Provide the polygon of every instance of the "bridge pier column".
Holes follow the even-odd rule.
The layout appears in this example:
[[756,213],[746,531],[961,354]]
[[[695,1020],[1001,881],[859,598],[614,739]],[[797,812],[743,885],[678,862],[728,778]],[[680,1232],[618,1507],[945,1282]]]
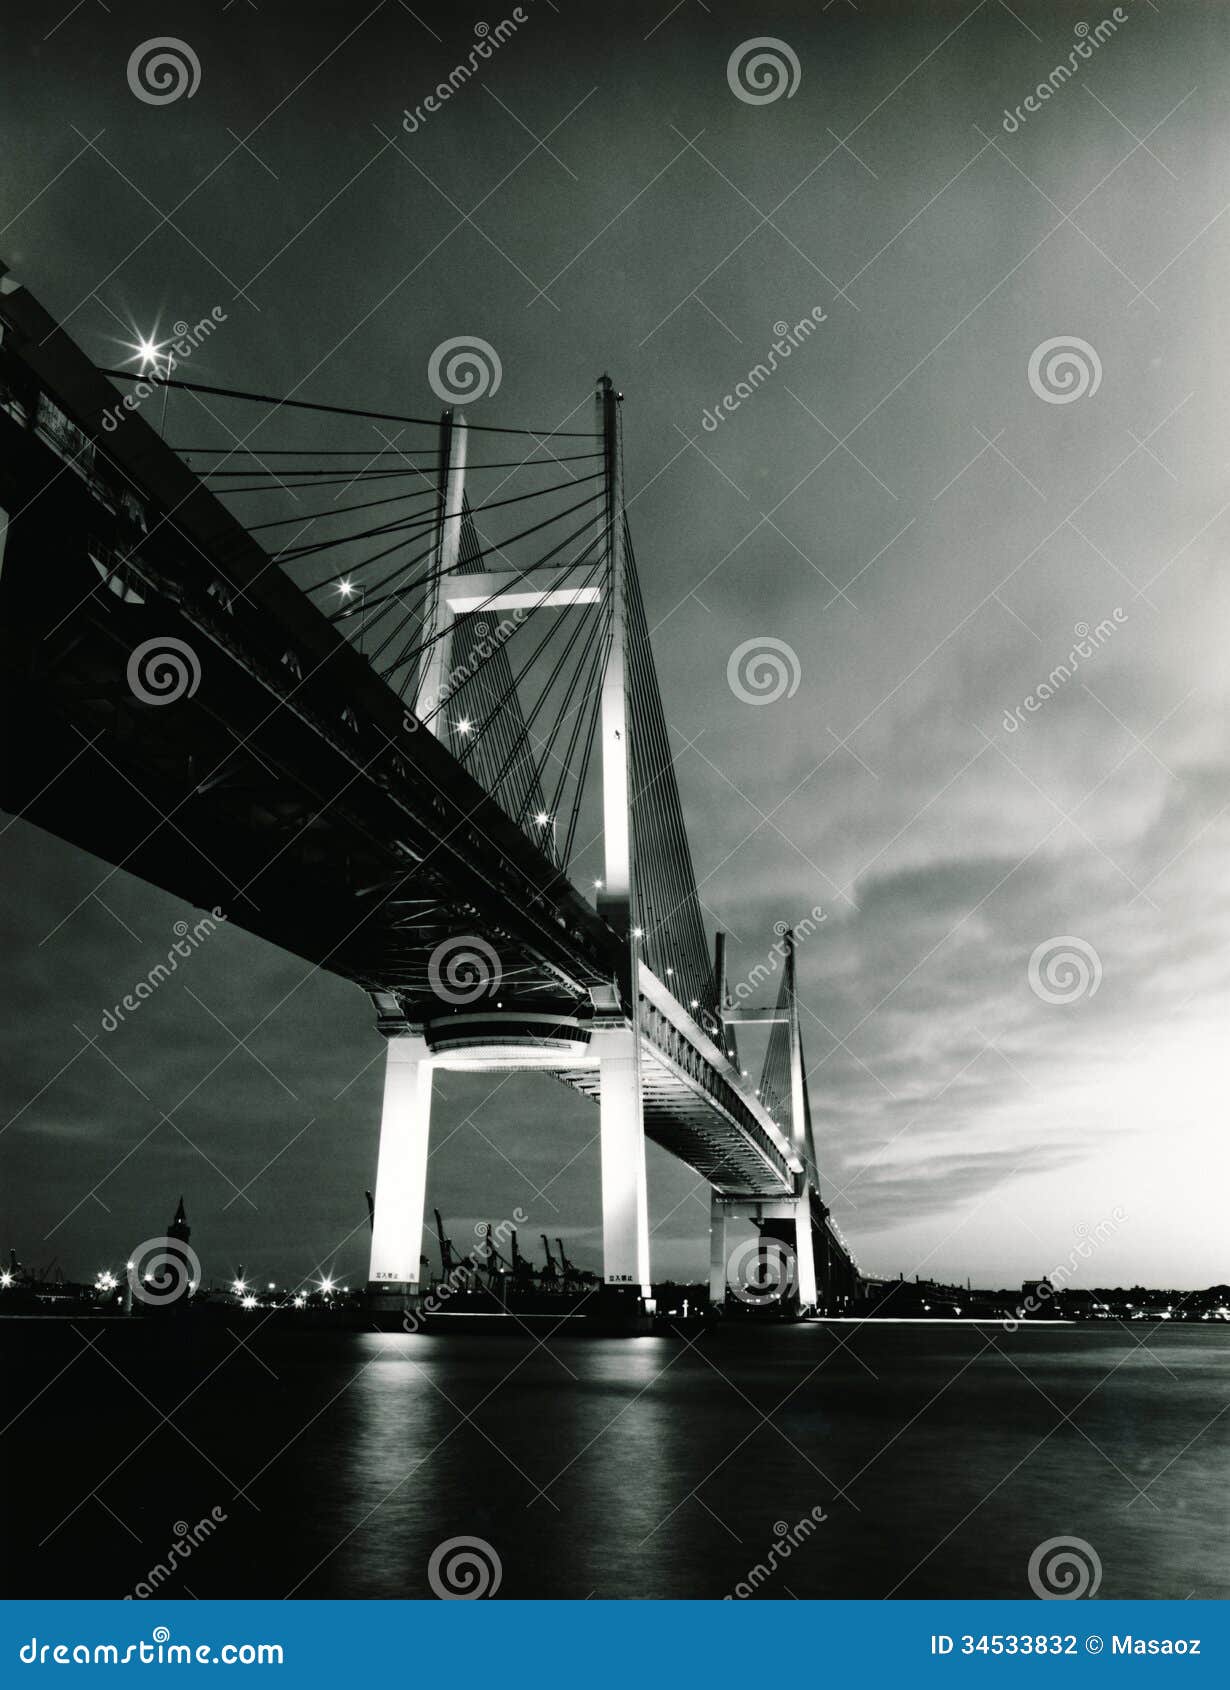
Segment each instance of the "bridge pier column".
[[429,1138],[433,1064],[425,1040],[420,1036],[394,1036],[388,1040],[370,1259],[369,1290],[403,1298],[419,1291]]
[[806,1188],[796,1200],[795,1209],[796,1256],[799,1304],[804,1311],[818,1308],[817,1282],[813,1228],[812,1223],[810,1193]]
[[638,1041],[632,1027],[596,1030],[590,1048],[599,1057],[604,1279],[606,1286],[635,1289],[641,1297],[651,1295],[645,1149]]
[[718,1192],[710,1188],[710,1240],[709,1295],[711,1307],[716,1309],[724,1306],[727,1286],[726,1208]]

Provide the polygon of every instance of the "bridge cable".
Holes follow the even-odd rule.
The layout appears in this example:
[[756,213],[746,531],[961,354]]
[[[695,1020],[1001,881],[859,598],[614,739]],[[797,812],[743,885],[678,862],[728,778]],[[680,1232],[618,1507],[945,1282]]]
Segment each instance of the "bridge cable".
[[[490,545],[482,554],[485,558],[518,541],[534,534],[580,509],[601,499],[604,494],[599,490],[576,504],[556,513],[544,521]],[[396,578],[405,569],[431,555],[436,548],[434,543],[406,564],[386,575],[367,589],[369,593],[378,591]],[[310,593],[315,593],[352,575],[352,569],[304,589]],[[400,593],[396,589],[385,598],[373,601],[386,607],[395,602],[400,602]],[[395,544],[365,561],[371,563],[397,549]],[[440,574],[456,572],[450,569],[436,572]]]
[[[592,524],[594,518],[590,515],[574,530],[541,558],[523,568],[510,570],[510,583],[514,585],[574,543]],[[450,633],[446,625],[414,645],[407,645],[389,668],[380,671],[382,677],[391,682],[392,675],[405,663],[420,659],[425,652]],[[492,601],[508,588],[506,584],[495,589],[469,614],[482,615],[490,606]],[[413,585],[428,584],[441,574],[437,571]],[[457,573],[465,573],[467,565],[463,562],[457,566]],[[403,682],[398,694],[404,699],[407,682]],[[405,617],[398,625],[398,631],[409,618]]]
[[[151,385],[270,405],[279,408],[303,409],[319,413],[335,414],[437,428],[440,419],[419,417],[296,399],[170,379],[156,379]],[[538,439],[561,437],[596,439],[602,437],[595,431],[541,430],[525,428],[470,424],[467,420],[466,427],[472,432],[522,435]],[[134,371],[99,368],[98,373],[109,378],[137,382],[148,378]]]

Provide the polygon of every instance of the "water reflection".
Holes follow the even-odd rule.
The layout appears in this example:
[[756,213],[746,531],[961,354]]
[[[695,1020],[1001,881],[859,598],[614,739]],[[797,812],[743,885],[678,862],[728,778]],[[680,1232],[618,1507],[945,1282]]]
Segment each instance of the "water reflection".
[[[100,1360],[65,1323],[9,1323],[0,1333],[5,1373],[38,1408],[19,1416],[5,1442],[1,1498],[15,1540],[34,1547],[5,1568],[8,1594],[122,1595],[147,1573],[154,1546],[221,1503],[228,1518],[164,1595],[423,1598],[432,1551],[448,1537],[484,1538],[502,1561],[501,1597],[722,1597],[750,1578],[759,1597],[1026,1597],[1029,1556],[1047,1538],[1073,1534],[1094,1545],[1103,1565],[1102,1597],[1230,1596],[1222,1547],[1230,1517],[1230,1329],[1161,1328],[1147,1338],[1127,1328],[878,1327],[714,1331],[692,1344],[669,1339],[554,1339],[261,1332],[255,1357],[224,1339],[171,1352],[152,1330],[112,1322]],[[780,1546],[815,1508],[827,1518],[782,1555]],[[81,1437],[81,1392],[89,1391],[91,1437]]]

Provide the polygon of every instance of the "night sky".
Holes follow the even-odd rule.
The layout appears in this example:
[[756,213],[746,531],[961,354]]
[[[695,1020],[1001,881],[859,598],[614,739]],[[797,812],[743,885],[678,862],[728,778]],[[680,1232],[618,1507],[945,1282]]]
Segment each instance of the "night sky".
[[[1007,1284],[1051,1270],[1118,1212],[1077,1283],[1200,1285],[1224,1279],[1230,933],[1226,644],[1230,503],[1226,419],[1230,11],[1210,4],[1135,5],[1049,99],[1006,131],[1004,121],[1112,8],[1065,5],[602,5],[526,3],[526,22],[412,135],[401,121],[511,8],[317,4],[10,4],[4,10],[0,254],[101,365],[127,357],[125,342],[222,310],[226,320],[192,359],[192,380],[431,416],[427,364],[438,343],[464,333],[496,347],[503,379],[472,421],[589,428],[593,378],[608,369],[623,390],[629,510],[706,919],[730,931],[732,982],[767,958],[775,921],[826,914],[800,950],[806,1050],[825,1192],[863,1270]],[[383,1052],[365,995],[227,927],[120,1029],[101,1036],[102,1015],[168,950],[185,906],[17,820],[2,832],[4,890],[0,1245],[88,1276],[164,1228],[182,1191],[206,1276],[364,1279]],[[464,1250],[478,1221],[527,1212],[527,1238],[561,1233],[578,1262],[599,1266],[597,1113],[549,1078],[440,1076],[429,1195]],[[704,1274],[708,1193],[689,1171],[650,1147],[654,1277]],[[165,33],[189,42],[202,68],[196,93],[159,106],[135,98],[125,74],[134,46]],[[756,104],[735,95],[727,62],[756,35],[786,41],[799,65],[792,93]],[[732,651],[765,638],[789,645],[797,688],[771,703],[744,701],[727,681]],[[1069,1002],[1031,989],[1030,960],[1047,941],[1076,939],[1090,976]],[[825,319],[718,427],[704,421],[790,325],[815,311]],[[1040,391],[1030,354],[1056,339],[1083,343],[1088,392]],[[171,396],[167,438],[182,440],[211,421],[191,395]],[[1039,685],[1096,629],[1075,673],[1035,710]]]

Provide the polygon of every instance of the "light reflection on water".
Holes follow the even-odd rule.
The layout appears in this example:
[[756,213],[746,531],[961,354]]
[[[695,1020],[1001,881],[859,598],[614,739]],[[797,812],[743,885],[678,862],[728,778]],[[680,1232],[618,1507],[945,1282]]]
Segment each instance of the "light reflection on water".
[[1049,1328],[1006,1336],[999,1328],[866,1328],[857,1333],[810,1327],[721,1333],[693,1348],[669,1339],[556,1341],[549,1352],[521,1340],[361,1336],[353,1340],[356,1378],[342,1400],[332,1463],[314,1479],[328,1501],[330,1529],[352,1535],[309,1576],[301,1594],[425,1595],[424,1568],[435,1544],[454,1534],[485,1537],[501,1555],[504,1596],[722,1596],[792,1527],[818,1505],[828,1517],[759,1588],[765,1596],[1028,1596],[1027,1561],[1037,1543],[1062,1533],[1091,1541],[1103,1562],[1102,1596],[1230,1595],[1222,1550],[1230,1517],[1228,1422],[1214,1421],[1230,1386],[1230,1331],[1172,1328],[1155,1333],[1144,1351],[1132,1330]]
[[[68,1321],[0,1322],[0,1359],[16,1416],[0,1448],[0,1511],[28,1553],[8,1558],[1,1576],[6,1595],[125,1595],[186,1523],[222,1506],[226,1522],[159,1593],[180,1596],[427,1597],[431,1552],[450,1537],[484,1538],[501,1560],[500,1597],[722,1597],[778,1550],[778,1563],[756,1586],[761,1597],[1027,1597],[1030,1553],[1054,1536],[1084,1538],[1101,1558],[1103,1597],[1230,1597],[1224,1547],[1230,1515],[1230,1327],[1074,1327],[913,1326],[718,1328],[691,1344],[673,1339],[551,1339],[363,1334],[254,1326],[243,1347],[223,1328],[104,1322],[93,1351]],[[793,1543],[793,1528],[816,1508],[827,1518]]]

